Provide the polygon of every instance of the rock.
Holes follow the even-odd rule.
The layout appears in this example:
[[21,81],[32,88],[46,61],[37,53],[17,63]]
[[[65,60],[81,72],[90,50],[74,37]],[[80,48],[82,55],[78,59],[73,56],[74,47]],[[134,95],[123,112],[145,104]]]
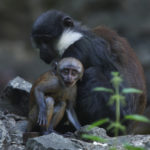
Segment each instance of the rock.
[[96,127],[90,130],[88,130],[88,125],[81,127],[80,130],[76,131],[75,133],[75,137],[80,138],[82,134],[86,134],[96,136],[98,136],[102,138],[109,138],[107,134],[106,135],[106,130],[102,128]]
[[[8,145],[7,150],[24,150],[24,146],[22,144],[22,146],[15,144],[17,145],[14,144],[9,146]],[[4,148],[4,150],[5,150],[5,149]]]
[[27,144],[25,143],[27,142],[29,138],[33,138],[38,137],[40,136],[40,132],[25,132],[23,135],[23,143]]
[[[150,149],[150,135],[131,135],[116,137],[111,137],[107,136],[106,132],[104,129],[96,127],[90,130],[87,130],[87,126],[82,127],[80,130],[75,132],[74,136],[66,138],[61,135],[54,133],[47,135],[28,139],[26,146],[24,145],[23,140],[23,134],[27,126],[27,121],[25,117],[20,116],[13,114],[9,114],[5,115],[5,113],[0,111],[0,149],[3,150],[25,150],[23,149],[30,150],[85,150],[83,149],[90,150],[107,150],[111,147],[115,146],[117,150],[124,150],[124,144],[129,144],[125,146],[131,147],[131,145],[138,147],[141,147],[146,149]],[[99,142],[88,140],[82,138],[80,137],[84,134],[85,134],[99,137],[105,140],[104,142]],[[38,133],[31,133],[32,137],[38,136]]]
[[64,138],[63,136],[54,133],[44,136],[42,136],[37,138],[29,139],[26,145],[26,150],[84,150],[82,149],[91,150],[103,150],[103,147],[102,147],[92,144],[75,139],[69,138]]
[[0,120],[1,118],[0,123],[0,149],[3,150],[22,150],[24,149],[23,140],[23,133],[25,130],[27,126],[27,120],[24,118],[22,117],[18,118],[20,117],[14,114],[9,114],[5,115],[4,113],[0,111]]
[[3,143],[5,140],[8,134],[8,131],[7,131],[5,126],[3,122],[0,120],[0,150],[2,148],[3,144]]
[[17,77],[8,83],[8,86],[12,87],[10,88],[21,90],[26,92],[29,93],[32,85],[30,85],[32,84],[26,81],[20,77],[19,76]]
[[91,136],[92,132],[94,136],[98,136],[104,138],[105,138],[106,142],[104,143],[98,142],[92,141],[94,142],[88,142],[74,138],[65,138],[62,136],[54,133],[47,135],[29,139],[26,144],[26,150],[85,150],[83,149],[90,150],[107,150],[115,146],[116,149],[119,150],[124,150],[126,145],[126,147],[137,147],[137,149],[143,148],[148,149],[150,149],[150,143],[149,138],[150,140],[150,135],[129,135],[125,136],[113,137],[112,138],[107,136],[105,130],[100,128],[94,128],[90,131],[87,131],[87,126],[83,126],[79,131],[75,132],[75,135],[78,136],[82,133],[90,134]]
[[17,114],[24,116],[27,116],[28,112],[28,106],[29,96],[30,90],[32,86],[32,84],[26,81],[20,77],[16,77],[15,79],[11,80],[3,91],[1,96],[0,103],[0,110],[6,112]]
[[26,130],[28,122],[27,120],[19,120],[21,121],[17,121],[16,126],[15,128],[20,132],[24,133]]

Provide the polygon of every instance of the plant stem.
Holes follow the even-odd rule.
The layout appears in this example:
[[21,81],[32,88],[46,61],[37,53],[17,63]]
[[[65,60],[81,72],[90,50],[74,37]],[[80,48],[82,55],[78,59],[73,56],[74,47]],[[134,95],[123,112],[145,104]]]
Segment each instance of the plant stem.
[[[117,94],[116,105],[116,123],[118,124],[120,121],[120,105],[119,92],[119,86],[117,86],[116,88],[115,86],[116,96]],[[115,128],[115,136],[118,136],[118,128]]]

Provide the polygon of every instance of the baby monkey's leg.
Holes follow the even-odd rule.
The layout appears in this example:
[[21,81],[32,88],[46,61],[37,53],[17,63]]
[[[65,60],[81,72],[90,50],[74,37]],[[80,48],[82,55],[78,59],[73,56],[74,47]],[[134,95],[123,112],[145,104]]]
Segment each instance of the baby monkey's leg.
[[54,108],[54,99],[51,97],[47,97],[45,100],[46,105],[47,107],[46,106],[47,110],[47,123],[46,130],[48,130],[49,125],[50,125],[53,114]]
[[64,101],[60,102],[54,107],[54,111],[52,119],[49,126],[48,131],[49,133],[53,132],[53,130],[58,124],[62,119],[63,118],[66,107],[66,102],[62,102]]

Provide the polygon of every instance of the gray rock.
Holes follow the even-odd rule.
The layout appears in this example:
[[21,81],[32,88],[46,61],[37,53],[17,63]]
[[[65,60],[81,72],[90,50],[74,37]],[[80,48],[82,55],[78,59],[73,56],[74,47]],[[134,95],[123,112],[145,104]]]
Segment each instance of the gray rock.
[[23,140],[23,132],[25,131],[27,124],[27,119],[26,121],[25,117],[20,117],[14,114],[10,114],[4,115],[4,113],[0,111],[0,120],[1,118],[0,123],[0,150],[22,150],[24,149]]
[[42,136],[37,138],[29,139],[26,145],[26,150],[85,150],[83,149],[90,150],[103,150],[104,148],[102,146],[96,145],[89,143],[81,141],[76,139],[68,138],[64,138],[63,136],[54,133],[44,136]]
[[15,129],[16,128],[19,132],[24,133],[26,131],[28,122],[27,120],[19,120],[21,121],[17,121]]
[[86,133],[91,135],[93,133],[94,136],[97,136],[105,138],[108,141],[104,143],[92,141],[93,142],[88,142],[74,138],[65,138],[62,136],[54,133],[44,136],[29,139],[26,144],[26,150],[107,150],[115,146],[116,149],[119,150],[123,150],[125,149],[125,145],[132,146],[134,146],[138,148],[145,148],[145,150],[150,149],[150,143],[149,138],[150,140],[150,135],[131,135],[115,137],[112,138],[107,136],[105,130],[100,128],[94,128],[90,131],[87,131],[87,126],[83,127],[81,129],[75,133],[77,137],[78,136],[82,133]]
[[27,116],[28,112],[28,106],[29,96],[30,90],[32,86],[32,84],[26,81],[20,77],[16,77],[16,78],[12,80],[8,83],[6,87],[2,92],[1,98],[0,101],[0,110],[6,112],[17,114],[24,116]]
[[74,133],[75,135],[75,137],[80,138],[82,134],[86,134],[96,136],[98,136],[102,138],[109,138],[107,134],[106,135],[106,130],[102,128],[96,127],[90,130],[88,129],[88,125],[81,127],[80,130],[79,130]]
[[[63,136],[54,133],[47,135],[28,139],[28,140],[25,147],[23,143],[23,134],[27,126],[27,121],[25,117],[20,117],[17,115],[13,114],[9,114],[5,115],[4,113],[0,111],[0,141],[0,149],[3,150],[25,150],[23,149],[30,150],[107,150],[111,148],[109,147],[115,146],[117,150],[124,150],[124,145],[126,144],[133,145],[137,147],[142,147],[146,149],[150,149],[150,135],[130,135],[111,138],[111,137],[107,136],[106,132],[104,129],[96,127],[90,130],[87,130],[87,126],[82,127],[80,130],[75,132],[73,137],[64,138]],[[105,139],[105,142],[101,143],[102,142],[88,141],[80,137],[84,134],[86,134],[99,137]]]
[[18,76],[19,77],[17,77],[8,83],[8,86],[12,87],[14,89],[22,90],[23,91],[27,91],[25,92],[29,93],[32,85],[30,85],[32,84],[26,81],[22,78]]
[[[22,145],[13,144],[13,145],[8,146],[7,149],[8,150],[24,150],[24,146]],[[7,148],[3,149],[6,150],[6,149]]]
[[5,140],[7,136],[8,132],[3,122],[0,120],[0,150],[2,148],[3,144],[3,143]]

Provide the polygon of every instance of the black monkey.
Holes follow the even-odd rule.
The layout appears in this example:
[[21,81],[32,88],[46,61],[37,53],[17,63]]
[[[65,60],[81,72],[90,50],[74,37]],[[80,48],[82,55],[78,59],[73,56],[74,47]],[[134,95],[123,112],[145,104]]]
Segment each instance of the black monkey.
[[143,93],[139,95],[135,94],[130,94],[126,95],[126,106],[121,106],[120,112],[121,114],[121,118],[128,114],[137,113],[143,113],[145,107],[146,101],[146,92],[145,81],[142,67],[132,49],[126,40],[121,37],[115,32],[104,27],[97,27],[96,29],[92,30],[89,29],[80,25],[80,23],[72,19],[71,17],[64,13],[56,10],[52,10],[44,13],[38,17],[33,26],[32,31],[32,38],[36,46],[36,47],[40,49],[40,58],[47,63],[49,63],[54,59],[58,57],[75,57],[81,61],[85,69],[84,75],[82,80],[78,84],[77,106],[76,110],[81,124],[83,125],[91,123],[100,119],[108,117],[113,120],[115,117],[115,106],[108,106],[109,94],[104,92],[94,92],[93,88],[100,86],[112,88],[110,81],[112,71],[117,71],[121,74],[124,80],[120,88],[131,87],[143,90]]

